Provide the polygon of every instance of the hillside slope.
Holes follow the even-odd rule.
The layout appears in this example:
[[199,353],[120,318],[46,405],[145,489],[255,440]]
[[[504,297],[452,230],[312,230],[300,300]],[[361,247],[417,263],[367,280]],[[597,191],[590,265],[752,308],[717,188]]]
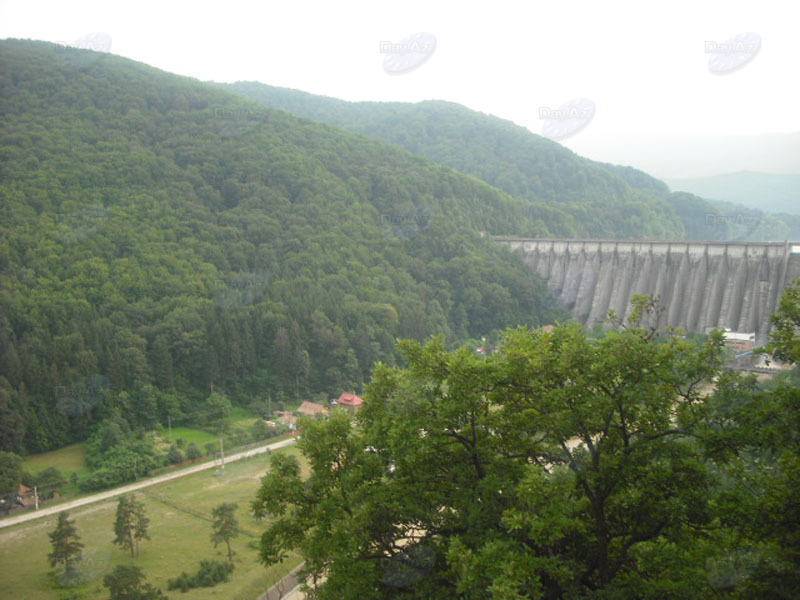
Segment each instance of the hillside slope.
[[[54,44],[9,39],[0,43],[0,196],[2,200],[0,234],[0,449],[35,452],[85,438],[94,423],[116,411],[138,428],[188,418],[211,391],[223,391],[237,402],[327,397],[359,389],[376,361],[394,363],[397,337],[423,338],[442,333],[453,343],[517,324],[540,325],[566,316],[521,261],[478,233],[502,233],[515,226],[528,236],[553,234],[517,200],[483,182],[381,142],[256,105],[213,86],[110,55],[65,64]],[[97,381],[109,381],[109,389],[97,390]]]
[[[730,241],[774,241],[797,237],[797,220],[787,215],[765,215],[759,187],[750,190],[755,203],[731,206],[708,201],[700,189],[679,187],[693,192],[671,192],[665,183],[637,169],[589,160],[556,143],[505,120],[471,110],[454,103],[430,101],[416,103],[384,102],[351,102],[253,82],[217,85],[268,106],[282,109],[318,121],[332,124],[401,146],[412,152],[480,178],[525,202],[528,213],[542,219],[550,231],[561,237]],[[520,233],[512,229],[508,235]]]
[[457,104],[439,101],[412,103],[350,102],[252,82],[219,85],[270,107],[280,108],[305,117],[339,126],[399,145],[413,152],[477,177],[525,201],[531,213],[541,217],[557,236],[634,239],[686,239],[686,230],[684,222],[669,201],[669,191],[663,183],[629,167],[617,167],[588,160],[577,155],[565,147],[503,119],[477,112]]

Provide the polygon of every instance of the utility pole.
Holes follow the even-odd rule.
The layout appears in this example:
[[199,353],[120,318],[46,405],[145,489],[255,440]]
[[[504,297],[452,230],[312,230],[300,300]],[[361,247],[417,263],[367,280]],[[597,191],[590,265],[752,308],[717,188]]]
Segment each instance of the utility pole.
[[38,510],[39,506],[39,500],[37,486],[34,486],[35,509],[36,510]]

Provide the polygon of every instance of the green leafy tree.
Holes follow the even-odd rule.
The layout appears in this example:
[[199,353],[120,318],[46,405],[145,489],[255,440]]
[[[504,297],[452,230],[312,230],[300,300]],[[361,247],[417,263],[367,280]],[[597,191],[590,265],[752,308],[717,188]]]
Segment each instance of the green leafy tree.
[[167,454],[167,460],[169,464],[177,464],[182,462],[184,458],[182,453],[180,449],[176,446],[172,445],[169,450]]
[[232,409],[231,402],[225,394],[218,392],[213,392],[207,399],[203,407],[206,423],[212,427],[217,433],[221,433],[227,430],[230,424],[230,413]]
[[212,509],[212,514],[214,521],[212,525],[213,529],[211,539],[215,547],[220,543],[224,542],[227,546],[229,563],[233,564],[233,554],[231,546],[231,540],[239,534],[238,523],[235,517],[235,511],[238,505],[234,503],[223,503]]
[[[707,431],[704,436],[705,445],[723,482],[717,500],[719,521],[735,544],[718,558],[717,585],[744,598],[792,598],[800,587],[800,435],[800,387],[795,376],[797,371],[796,365],[792,372],[767,386],[758,385],[754,376],[742,377],[730,372],[721,378],[711,402]],[[800,281],[795,281],[783,294],[778,312],[772,317],[774,328],[765,350],[786,362],[798,363],[800,355]]]
[[401,344],[408,369],[377,366],[355,426],[341,413],[326,421],[304,420],[299,447],[311,466],[310,480],[303,482],[296,458],[275,454],[252,508],[257,515],[274,519],[261,538],[261,558],[272,565],[297,550],[304,556],[310,580],[324,581],[315,593],[319,599],[350,597],[513,598],[602,597],[634,598],[699,597],[713,595],[703,566],[710,547],[702,531],[711,524],[710,477],[701,451],[692,440],[705,419],[702,385],[719,374],[724,341],[718,331],[700,348],[677,335],[662,337],[641,325],[654,308],[647,298],[636,298],[632,321],[600,340],[591,340],[578,324],[564,325],[549,333],[524,329],[506,331],[499,352],[482,359],[466,348],[449,353],[438,338],[424,346],[409,341]]
[[138,555],[140,539],[149,539],[148,531],[149,519],[145,516],[144,505],[133,496],[124,495],[119,498],[114,527],[115,538],[113,542],[130,551],[132,558]]
[[75,563],[80,560],[83,546],[77,533],[74,523],[68,520],[68,512],[64,511],[59,513],[56,527],[54,531],[48,533],[52,546],[52,552],[48,554],[48,559],[51,566],[55,567],[60,565],[63,566],[67,574],[73,573],[75,568]]
[[202,453],[193,441],[186,449],[186,458],[190,460],[194,461],[202,457]]
[[111,600],[167,600],[168,597],[163,594],[161,590],[146,582],[145,576],[140,568],[132,565],[117,565],[112,572],[106,575],[103,580],[104,586],[109,589]]
[[0,451],[0,500],[2,501],[4,510],[8,512],[17,496],[23,474],[22,461],[20,456],[12,452]]
[[50,466],[35,475],[35,481],[38,488],[38,492],[42,496],[48,495],[61,489],[67,484],[67,480],[63,473],[56,467]]

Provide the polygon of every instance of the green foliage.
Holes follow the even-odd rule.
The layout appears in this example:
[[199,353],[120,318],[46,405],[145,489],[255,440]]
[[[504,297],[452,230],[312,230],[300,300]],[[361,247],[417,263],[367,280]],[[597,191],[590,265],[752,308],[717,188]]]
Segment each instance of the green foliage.
[[48,533],[53,547],[52,552],[48,554],[48,558],[49,564],[53,567],[62,566],[68,575],[75,570],[75,562],[80,559],[83,546],[77,533],[74,523],[68,520],[69,513],[65,511],[59,513],[56,528],[53,532]]
[[703,240],[717,234],[725,240],[727,225],[710,231],[708,220],[721,212],[701,198],[685,193],[671,194],[666,184],[634,168],[601,163],[582,158],[563,146],[503,119],[473,111],[457,104],[439,101],[412,103],[390,102],[349,102],[253,82],[238,82],[219,86],[268,106],[341,127],[401,146],[409,151],[479,178],[524,202],[524,211],[517,223],[502,233],[509,235],[548,236],[578,238]]
[[46,468],[34,476],[32,484],[38,488],[38,492],[41,497],[46,497],[62,489],[67,483],[67,479],[61,471],[56,467],[50,467]]
[[88,466],[92,469],[91,475],[79,483],[82,491],[89,491],[101,489],[136,479],[161,464],[150,436],[136,436],[131,433],[126,420],[117,416],[99,423],[87,441],[86,453]]
[[0,451],[0,497],[3,501],[4,507],[7,511],[16,496],[23,476],[22,461],[20,456],[11,452]]
[[795,280],[785,291],[782,295],[777,313],[771,316],[772,331],[770,335],[771,340],[765,349],[778,360],[794,364],[800,362],[800,320],[800,280]]
[[138,555],[139,539],[149,539],[148,531],[149,519],[145,516],[143,503],[136,500],[135,496],[124,495],[119,498],[114,527],[115,538],[113,542],[130,551],[132,558]]
[[104,586],[109,589],[111,600],[168,600],[166,596],[158,589],[146,582],[145,576],[140,568],[132,565],[117,565],[112,572],[106,575],[103,580]]
[[195,443],[190,443],[186,450],[186,459],[194,461],[202,457],[202,453]]
[[595,597],[684,598],[711,594],[700,557],[709,552],[705,531],[713,522],[712,481],[693,437],[704,425],[703,399],[698,384],[719,374],[722,337],[714,334],[701,348],[676,336],[660,339],[640,324],[648,319],[653,306],[646,297],[636,301],[641,313],[624,328],[593,341],[578,325],[560,326],[550,333],[522,329],[505,331],[499,352],[481,359],[467,349],[449,352],[439,338],[423,346],[411,341],[401,343],[408,369],[378,366],[354,426],[343,414],[326,421],[304,421],[299,446],[312,468],[309,481],[301,481],[299,466],[292,458],[275,456],[252,508],[256,514],[274,519],[262,537],[262,561],[273,565],[294,549],[303,553],[310,576],[327,575],[318,598],[411,596],[480,598]]
[[238,523],[234,514],[237,507],[236,503],[224,503],[212,509],[213,525],[213,531],[211,539],[215,547],[220,543],[225,542],[227,546],[229,563],[233,564],[233,554],[230,542],[234,537],[238,536]]
[[[541,325],[566,316],[522,261],[478,233],[506,234],[522,223],[528,233],[550,234],[539,217],[526,215],[524,203],[479,181],[386,144],[257,106],[214,86],[176,77],[110,54],[84,71],[63,71],[52,44],[15,40],[0,41],[0,75],[2,130],[0,249],[0,345],[5,351],[0,366],[0,437],[5,450],[37,452],[86,438],[118,409],[133,430],[200,417],[215,420],[209,427],[224,428],[224,414],[200,415],[211,389],[237,405],[265,395],[291,402],[322,393],[329,397],[347,389],[360,389],[376,361],[397,364],[396,338],[445,334],[455,341],[515,324]],[[60,411],[55,392],[98,372],[110,382],[108,393],[81,399],[76,410]],[[218,115],[233,110],[257,110],[264,117],[248,132],[232,137]],[[385,219],[426,214],[425,223],[411,218],[399,237]],[[107,443],[125,431],[110,431]]]
[[232,562],[205,560],[201,560],[199,569],[197,573],[191,576],[184,572],[177,578],[168,580],[167,588],[170,590],[178,589],[182,592],[186,592],[190,589],[201,587],[211,587],[219,583],[227,582],[234,568]]
[[166,459],[169,464],[178,464],[183,462],[184,458],[183,454],[179,448],[175,445],[170,447],[170,448],[167,454]]

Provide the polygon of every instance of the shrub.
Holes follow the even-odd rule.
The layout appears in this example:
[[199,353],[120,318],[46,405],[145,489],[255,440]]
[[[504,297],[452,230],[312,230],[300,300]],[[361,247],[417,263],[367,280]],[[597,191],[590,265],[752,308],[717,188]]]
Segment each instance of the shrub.
[[201,457],[202,453],[201,452],[195,443],[191,443],[186,450],[186,458],[193,461]]
[[167,462],[170,464],[177,464],[181,463],[184,459],[183,454],[174,444],[167,453]]
[[201,560],[199,570],[195,575],[191,576],[184,572],[176,578],[168,580],[167,586],[168,590],[178,589],[183,592],[196,587],[211,587],[219,583],[227,582],[234,568],[232,564],[224,561]]

